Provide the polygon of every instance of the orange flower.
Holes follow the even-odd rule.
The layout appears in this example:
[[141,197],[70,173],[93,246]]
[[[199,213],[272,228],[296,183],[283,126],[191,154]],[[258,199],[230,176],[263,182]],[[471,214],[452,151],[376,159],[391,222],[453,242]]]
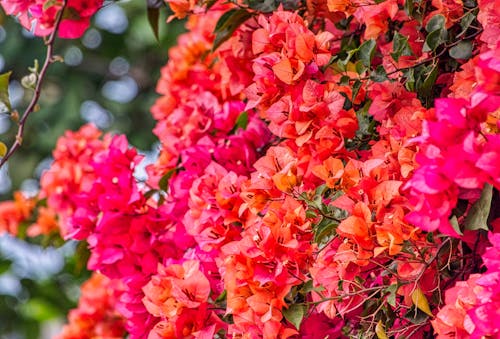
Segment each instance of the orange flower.
[[194,0],[167,0],[168,3],[171,9],[174,13],[174,15],[170,16],[167,21],[169,22],[175,18],[182,19],[186,17],[189,12],[193,11],[194,7],[195,9],[196,1]]
[[19,224],[29,218],[31,214],[35,204],[35,198],[27,198],[20,192],[14,192],[14,201],[6,201],[0,203],[0,233],[7,232],[17,236]]
[[371,212],[365,204],[359,201],[354,207],[352,215],[342,221],[337,228],[337,233],[342,236],[350,240],[353,245],[356,245],[357,249],[357,258],[360,260],[359,265],[364,265],[368,263],[365,260],[372,256],[371,252],[374,247],[372,232]]
[[27,231],[27,235],[31,237],[35,237],[39,235],[48,235],[53,232],[58,230],[59,226],[55,212],[53,209],[45,207],[40,207],[38,210],[38,217],[36,222],[29,227]]
[[312,171],[314,175],[325,181],[326,185],[330,188],[335,188],[339,180],[344,174],[344,166],[341,160],[331,157],[330,157],[324,161],[322,165],[318,165],[313,167]]

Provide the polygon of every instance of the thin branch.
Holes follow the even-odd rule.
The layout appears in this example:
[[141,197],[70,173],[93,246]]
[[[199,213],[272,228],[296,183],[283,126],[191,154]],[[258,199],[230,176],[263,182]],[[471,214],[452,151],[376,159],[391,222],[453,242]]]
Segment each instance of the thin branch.
[[38,75],[37,81],[31,101],[23,113],[18,123],[18,130],[15,139],[15,141],[4,157],[0,159],[0,169],[22,144],[25,126],[27,120],[31,113],[33,113],[38,103],[40,97],[42,85],[49,65],[55,62],[53,51],[54,49],[54,44],[63,16],[64,11],[67,5],[67,0],[63,0],[62,5],[58,13],[54,24],[54,28],[48,39],[45,43],[47,47],[46,55],[44,63]]

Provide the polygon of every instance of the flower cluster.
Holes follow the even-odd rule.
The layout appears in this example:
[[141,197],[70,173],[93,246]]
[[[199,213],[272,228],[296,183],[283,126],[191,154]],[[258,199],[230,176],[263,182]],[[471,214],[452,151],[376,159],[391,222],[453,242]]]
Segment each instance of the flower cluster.
[[472,338],[495,337],[500,333],[500,329],[493,319],[497,319],[500,305],[500,292],[499,288],[500,276],[499,248],[500,238],[500,234],[496,233],[490,233],[489,240],[492,246],[487,248],[485,252],[482,256],[483,261],[487,269],[484,273],[471,275],[467,281],[458,281],[455,286],[446,291],[445,300],[445,306],[441,309],[432,322],[439,338]]
[[[88,241],[91,256],[87,266],[120,284],[113,308],[121,314],[131,338],[194,338],[231,337],[244,338],[341,337],[346,335],[389,337],[423,337],[432,332],[430,318],[438,312],[442,290],[454,283],[459,275],[470,274],[470,279],[445,292],[446,305],[431,324],[440,333],[494,335],[499,329],[481,315],[496,316],[494,247],[481,257],[488,270],[482,276],[456,267],[480,267],[481,235],[499,204],[492,196],[500,187],[500,100],[498,47],[491,38],[493,27],[475,31],[474,25],[495,22],[492,1],[480,2],[479,13],[457,1],[434,1],[429,8],[419,3],[396,1],[308,1],[291,11],[282,5],[269,12],[253,2],[210,3],[203,13],[199,2],[169,1],[177,17],[187,16],[187,33],[180,35],[177,46],[171,49],[156,90],[162,95],[152,107],[160,149],[158,160],[147,167],[148,181],[139,184],[133,174],[141,158],[123,136],[104,135],[90,124],[61,138],[54,153],[54,163],[41,179],[39,216],[45,216],[33,228],[33,235],[51,230],[57,220],[62,237]],[[14,231],[16,223],[27,219],[32,207],[22,210],[14,203],[4,204],[7,230]],[[468,42],[452,39],[470,33],[478,52],[467,56]],[[498,241],[496,233],[491,233],[490,242]]]
[[[25,29],[32,30],[35,35],[40,36],[46,36],[51,34],[54,29],[56,19],[63,5],[63,1],[31,0],[2,0],[0,3],[7,14],[16,16]],[[90,19],[102,5],[103,0],[67,0],[67,4],[64,10],[58,32],[58,36],[62,38],[70,38],[72,39],[81,37],[90,24]]]
[[[500,79],[500,55],[492,51],[488,51],[471,60],[474,65],[473,85],[466,99],[459,97],[441,98],[436,100],[434,115],[423,122],[423,131],[415,140],[420,146],[420,151],[416,159],[420,166],[406,186],[410,189],[410,197],[416,209],[407,215],[407,220],[425,230],[430,231],[438,229],[445,234],[457,236],[457,231],[452,228],[449,219],[452,209],[456,206],[458,199],[472,200],[478,199],[481,188],[487,183],[500,189],[500,137],[498,133],[500,126],[500,88],[498,80]],[[458,86],[461,90],[459,95],[463,95],[466,89]]]
[[120,282],[112,280],[98,273],[93,273],[90,279],[82,285],[78,308],[71,310],[68,316],[69,323],[65,325],[62,331],[56,338],[59,339],[89,339],[98,337],[101,338],[122,338],[125,333],[124,323],[124,319],[117,311],[115,307],[121,288]]
[[35,206],[35,199],[26,197],[23,193],[17,191],[14,195],[14,200],[10,201],[0,202],[0,234],[7,232],[13,235],[17,235],[19,226],[21,223],[29,219]]

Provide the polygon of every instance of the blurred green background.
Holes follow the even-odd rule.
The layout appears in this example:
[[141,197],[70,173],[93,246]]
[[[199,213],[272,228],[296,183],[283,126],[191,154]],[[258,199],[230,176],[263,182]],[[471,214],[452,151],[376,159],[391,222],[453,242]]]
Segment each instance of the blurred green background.
[[[87,122],[92,122],[102,129],[126,134],[131,144],[146,152],[153,150],[156,137],[150,132],[155,124],[148,110],[156,98],[155,87],[162,66],[166,63],[168,48],[176,42],[177,35],[183,31],[184,22],[176,21],[166,24],[166,17],[171,14],[162,2],[158,42],[147,19],[147,3],[143,0],[107,2],[94,18],[91,27],[80,40],[56,40],[55,53],[64,57],[64,62],[53,64],[50,68],[44,83],[40,103],[41,109],[31,115],[27,123],[22,148],[8,161],[8,166],[0,170],[0,202],[12,198],[12,191],[20,189],[30,192],[36,191],[40,175],[50,164],[52,151],[58,138],[68,129],[76,129]],[[86,254],[85,244],[68,243],[61,247],[41,246],[38,238],[23,241],[0,234],[0,338],[50,338],[60,327],[68,310],[76,306],[80,285],[90,274],[85,270]],[[45,47],[42,39],[34,37],[0,9],[0,73],[13,71],[9,88],[12,105],[21,113],[31,99],[32,91],[26,90],[20,85],[22,77],[28,74],[36,58],[42,64],[45,56]],[[10,146],[17,130],[7,114],[0,114],[0,140]]]

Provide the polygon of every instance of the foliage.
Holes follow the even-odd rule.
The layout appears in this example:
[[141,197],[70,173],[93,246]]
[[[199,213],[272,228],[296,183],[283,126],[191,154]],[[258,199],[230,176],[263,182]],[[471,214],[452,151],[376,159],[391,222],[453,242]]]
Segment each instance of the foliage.
[[[186,18],[186,30],[171,51],[156,88],[160,96],[151,109],[161,149],[156,161],[146,167],[147,181],[135,178],[143,158],[123,135],[104,134],[92,124],[65,133],[57,142],[51,167],[41,176],[39,193],[31,198],[18,192],[13,201],[0,204],[0,229],[18,235],[24,222],[29,236],[45,235],[87,241],[90,254],[87,267],[106,276],[95,276],[84,288],[78,310],[71,313],[65,338],[73,334],[121,337],[124,325],[131,338],[228,337],[256,338],[323,337],[383,338],[497,336],[498,268],[496,257],[499,227],[500,152],[499,15],[495,1],[464,2],[362,1],[264,1],[204,2],[170,0],[173,17]],[[88,300],[104,305],[100,314],[87,306]],[[81,317],[90,317],[89,323],[81,323]],[[58,33],[57,21],[50,34]]]

